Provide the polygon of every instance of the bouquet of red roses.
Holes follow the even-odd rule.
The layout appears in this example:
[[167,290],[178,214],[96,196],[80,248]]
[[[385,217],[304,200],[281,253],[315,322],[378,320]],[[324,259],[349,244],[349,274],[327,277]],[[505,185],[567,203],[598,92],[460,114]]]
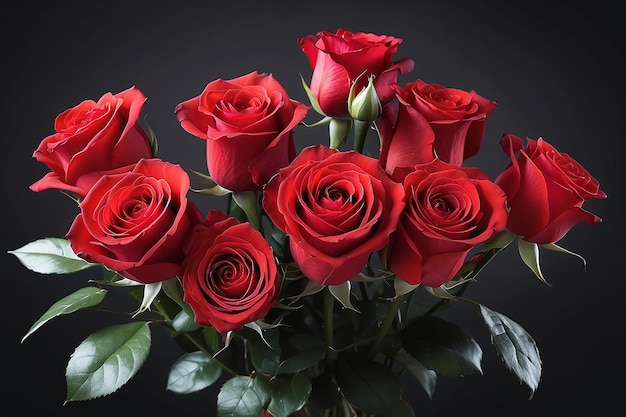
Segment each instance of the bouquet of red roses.
[[[393,61],[402,40],[397,37],[339,30],[334,33],[323,31],[297,40],[312,69],[311,79],[301,81],[310,103],[295,101],[271,74],[252,72],[233,79],[213,79],[199,94],[173,107],[175,116],[186,133],[205,141],[207,173],[191,172],[159,158],[156,134],[139,122],[146,96],[136,87],[82,102],[56,116],[53,134],[43,139],[33,155],[51,171],[30,186],[35,192],[54,188],[77,201],[77,214],[64,237],[38,239],[11,252],[29,269],[44,274],[67,274],[90,268],[102,269],[100,277],[51,305],[26,333],[22,342],[52,318],[101,305],[109,292],[123,287],[136,301],[138,307],[121,322],[90,334],[72,353],[66,370],[67,401],[87,400],[114,393],[139,371],[151,349],[151,327],[165,328],[181,347],[182,355],[171,367],[166,388],[182,395],[221,383],[216,402],[218,416],[414,416],[409,398],[415,381],[431,396],[439,376],[454,377],[481,372],[482,349],[471,334],[436,313],[461,301],[474,304],[505,367],[534,393],[541,377],[541,360],[534,339],[514,320],[462,295],[492,258],[515,242],[524,265],[545,283],[539,260],[540,249],[577,255],[556,244],[577,223],[597,224],[601,219],[582,208],[586,200],[606,197],[597,180],[572,158],[545,141],[504,133],[499,141],[508,164],[494,180],[467,161],[480,151],[487,121],[498,104],[476,93],[416,79],[401,86],[397,78],[414,70],[410,57]],[[324,140],[296,149],[298,130],[325,128]],[[188,197],[193,193],[223,200],[223,209],[204,212]],[[311,113],[318,116],[311,124],[304,121]]]

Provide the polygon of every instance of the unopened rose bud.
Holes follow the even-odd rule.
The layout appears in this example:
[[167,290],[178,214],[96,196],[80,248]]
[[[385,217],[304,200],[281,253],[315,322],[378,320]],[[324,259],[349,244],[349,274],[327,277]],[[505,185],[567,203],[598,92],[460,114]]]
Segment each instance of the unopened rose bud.
[[376,120],[382,111],[382,106],[373,84],[374,75],[370,75],[368,79],[368,84],[354,97],[354,83],[351,89],[348,99],[348,107],[350,116],[357,120],[369,122]]

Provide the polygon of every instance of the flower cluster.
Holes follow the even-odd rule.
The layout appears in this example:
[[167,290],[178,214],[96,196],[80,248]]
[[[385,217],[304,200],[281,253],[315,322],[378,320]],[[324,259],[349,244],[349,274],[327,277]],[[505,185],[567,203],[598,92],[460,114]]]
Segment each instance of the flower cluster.
[[[400,86],[399,75],[412,73],[415,62],[409,58],[395,60],[402,38],[339,29],[334,33],[323,31],[296,40],[313,70],[309,81],[301,80],[310,103],[295,101],[272,74],[253,72],[231,79],[216,79],[172,109],[183,130],[205,144],[207,173],[187,173],[181,166],[159,159],[156,134],[138,123],[146,97],[137,87],[80,103],[56,116],[53,134],[43,139],[32,156],[51,170],[30,187],[35,192],[55,188],[77,201],[77,214],[65,237],[39,239],[11,252],[29,269],[44,274],[65,274],[100,266],[103,276],[52,305],[28,331],[23,340],[54,317],[99,306],[111,288],[125,287],[139,305],[124,323],[98,330],[77,346],[67,365],[67,401],[90,399],[113,393],[137,373],[150,351],[152,326],[162,326],[180,345],[184,355],[172,365],[166,389],[182,394],[199,391],[219,381],[221,385],[216,404],[219,416],[287,416],[366,415],[413,415],[410,398],[416,384],[405,385],[399,374],[408,374],[431,396],[438,376],[462,376],[481,371],[482,350],[469,332],[435,315],[442,308],[464,301],[475,305],[505,366],[534,393],[541,377],[541,362],[535,341],[519,324],[504,315],[460,295],[492,258],[515,241],[524,264],[544,282],[538,261],[540,249],[574,254],[556,243],[577,223],[596,224],[601,219],[582,208],[586,200],[606,198],[597,180],[575,160],[545,141],[504,133],[499,141],[508,164],[494,180],[467,161],[480,151],[487,122],[498,103],[477,93],[417,79]],[[327,128],[328,143],[314,143],[297,150],[295,137],[300,129]],[[224,200],[224,210],[211,209],[205,214],[189,197],[190,192]],[[368,136],[376,135],[376,156],[364,151]],[[318,116],[314,123],[304,123],[311,114]]]

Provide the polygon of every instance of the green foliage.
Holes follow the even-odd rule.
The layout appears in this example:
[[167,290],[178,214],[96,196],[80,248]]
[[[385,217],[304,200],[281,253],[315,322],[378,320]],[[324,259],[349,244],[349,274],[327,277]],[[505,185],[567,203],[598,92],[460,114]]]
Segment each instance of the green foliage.
[[482,350],[471,334],[455,324],[449,322],[439,318],[430,316],[417,320],[402,330],[401,335],[402,347],[426,367],[433,370],[438,374],[453,377],[465,376],[481,371]]
[[382,417],[388,415],[393,408],[401,399],[402,391],[398,376],[387,367],[378,362],[361,355],[346,354],[340,356],[335,364],[334,371],[338,386],[344,397],[356,408]]
[[217,398],[218,417],[259,417],[262,411],[268,404],[271,398],[271,389],[267,381],[263,376],[258,375],[254,377],[250,376],[236,376],[228,380],[222,385]]
[[65,297],[53,304],[31,327],[21,340],[22,343],[32,334],[50,320],[61,315],[70,314],[79,310],[91,307],[99,304],[105,297],[107,290],[93,287],[84,287]]
[[80,271],[96,265],[85,261],[79,257],[73,252],[67,239],[61,238],[42,238],[29,243],[15,250],[8,251],[8,253],[15,255],[25,267],[32,271],[42,274],[67,274]]
[[271,390],[271,400],[268,409],[275,417],[289,417],[295,412],[301,409],[308,401],[311,390],[311,382],[303,373],[298,373],[289,378],[280,377],[274,379],[270,382]]
[[68,363],[66,371],[67,392],[66,401],[76,401],[93,399],[111,394],[127,383],[134,376],[144,363],[149,353],[151,342],[151,335],[148,323],[141,321],[132,323],[110,326],[102,329],[90,335],[75,349]]
[[168,376],[167,389],[176,393],[185,394],[199,391],[213,384],[222,375],[222,368],[214,361],[212,357],[200,351],[187,353],[177,360],[172,367]]
[[517,376],[519,380],[525,384],[534,392],[538,386],[541,374],[541,361],[538,349],[534,340],[521,326],[509,318],[502,314],[489,309],[481,304],[480,312],[491,334],[492,338],[493,344],[507,368]]

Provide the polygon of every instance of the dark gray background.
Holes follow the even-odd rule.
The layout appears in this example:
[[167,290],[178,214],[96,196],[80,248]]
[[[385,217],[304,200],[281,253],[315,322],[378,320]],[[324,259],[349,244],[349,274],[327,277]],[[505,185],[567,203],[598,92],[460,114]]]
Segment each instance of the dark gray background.
[[[562,254],[542,254],[542,268],[552,287],[543,284],[522,264],[513,247],[492,263],[466,295],[516,320],[536,339],[544,365],[542,378],[534,399],[497,358],[475,309],[466,303],[455,308],[452,318],[475,334],[484,350],[483,374],[457,379],[441,378],[432,401],[415,387],[416,416],[490,416],[599,415],[621,405],[624,369],[623,350],[624,240],[623,201],[624,116],[623,43],[621,14],[601,0],[578,9],[565,2],[514,3],[493,1],[407,2],[369,2],[365,0],[337,2],[124,2],[120,1],[35,3],[15,2],[11,13],[4,13],[0,28],[2,175],[3,200],[1,318],[3,350],[2,385],[0,392],[4,406],[17,414],[92,415],[132,411],[156,415],[215,415],[215,389],[209,389],[189,396],[165,391],[168,369],[181,353],[165,333],[154,327],[152,352],[140,373],[117,393],[102,399],[62,406],[65,396],[64,368],[73,349],[90,333],[117,319],[99,312],[81,312],[53,320],[20,345],[20,340],[34,321],[56,300],[83,286],[92,275],[45,276],[28,271],[7,251],[44,236],[64,236],[77,210],[71,201],[55,191],[32,193],[27,187],[48,171],[30,156],[40,140],[51,133],[55,115],[87,98],[98,99],[105,91],[118,92],[136,84],[148,97],[143,113],[159,138],[162,158],[204,172],[204,143],[183,131],[173,115],[174,105],[201,92],[205,84],[217,78],[233,78],[254,70],[273,73],[295,99],[307,102],[299,77],[310,78],[311,70],[296,41],[298,37],[339,28],[403,37],[397,58],[408,56],[416,60],[413,73],[401,76],[401,83],[418,79],[475,91],[500,103],[489,121],[481,154],[470,161],[494,177],[507,162],[497,143],[503,131],[534,138],[541,136],[576,159],[599,180],[609,199],[584,205],[605,220],[597,226],[577,225],[560,244],[587,258],[586,271],[578,260]],[[305,143],[327,142],[324,128],[302,134]],[[222,203],[205,197],[196,201],[204,208]],[[125,294],[113,292],[110,297],[124,306]]]

